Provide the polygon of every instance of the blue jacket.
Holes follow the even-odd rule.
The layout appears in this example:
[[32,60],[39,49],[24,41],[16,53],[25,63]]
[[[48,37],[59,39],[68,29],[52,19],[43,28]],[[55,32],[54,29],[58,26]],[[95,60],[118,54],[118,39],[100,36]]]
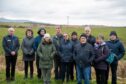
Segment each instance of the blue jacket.
[[11,56],[11,52],[14,51],[16,52],[16,55],[18,55],[18,51],[20,46],[19,40],[16,36],[12,36],[8,35],[4,37],[3,36],[3,41],[2,42],[3,48],[5,52],[5,56]]
[[106,42],[108,46],[111,51],[112,52],[116,54],[117,55],[117,59],[115,59],[113,63],[117,63],[117,61],[121,59],[124,55],[125,54],[125,50],[123,45],[118,39],[114,41],[110,41],[112,40]]
[[74,48],[78,43],[80,43],[78,39],[74,39],[76,40],[71,39],[71,42]]
[[69,62],[73,61],[73,57],[72,59],[73,53],[73,47],[71,41],[69,40],[65,41],[64,38],[61,43],[60,50],[61,62]]
[[37,49],[43,37],[44,36],[39,35],[35,38],[34,43],[34,45],[33,46],[35,51],[37,51]]
[[94,49],[92,45],[88,43],[82,44],[80,43],[76,45],[74,51],[74,56],[73,54],[74,58],[74,59],[76,63],[76,64],[80,64],[84,67],[90,66],[90,65],[93,60],[95,56]]

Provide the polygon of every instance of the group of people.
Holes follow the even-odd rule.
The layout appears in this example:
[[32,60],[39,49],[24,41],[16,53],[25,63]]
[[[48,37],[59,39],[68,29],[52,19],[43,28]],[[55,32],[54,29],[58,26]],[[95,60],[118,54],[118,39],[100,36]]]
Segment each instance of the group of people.
[[[95,70],[96,74],[96,80],[97,84],[108,84],[109,68],[111,67],[112,76],[112,80],[111,84],[117,84],[117,71],[118,61],[124,56],[125,52],[125,51],[124,47],[122,43],[119,39],[116,32],[115,31],[111,31],[109,37],[110,35],[110,40],[105,42],[104,37],[101,33],[95,38],[91,33],[91,29],[88,25],[84,28],[85,32],[80,35],[78,39],[78,33],[75,31],[71,33],[71,37],[69,37],[68,33],[62,33],[62,29],[61,26],[56,26],[56,35],[52,37],[51,37],[49,33],[46,33],[46,29],[44,28],[40,28],[37,33],[38,33],[38,36],[34,38],[33,31],[32,29],[27,29],[25,35],[25,36],[22,41],[21,47],[23,55],[24,67],[24,79],[28,79],[28,68],[30,65],[30,77],[32,80],[33,76],[34,67],[33,65],[34,61],[36,61],[37,71],[37,75],[38,79],[43,79],[44,84],[50,84],[51,82],[51,72],[52,68],[54,68],[55,78],[55,80],[61,80],[63,84],[64,84],[65,81],[69,84],[69,81],[72,80],[77,79],[77,84],[82,84],[82,80],[84,80],[84,84],[90,84],[91,76],[91,67],[93,66]],[[2,41],[4,52],[5,50],[6,68],[6,80],[8,81],[13,80],[11,81],[15,80],[15,69],[18,53],[18,51],[20,47],[20,45],[18,37],[14,35],[15,29],[13,28],[9,28],[8,30],[9,34],[4,37],[3,38],[3,43]],[[106,60],[109,55],[112,51],[116,56],[111,64],[109,64]],[[76,77],[74,77],[75,69],[76,71]]]

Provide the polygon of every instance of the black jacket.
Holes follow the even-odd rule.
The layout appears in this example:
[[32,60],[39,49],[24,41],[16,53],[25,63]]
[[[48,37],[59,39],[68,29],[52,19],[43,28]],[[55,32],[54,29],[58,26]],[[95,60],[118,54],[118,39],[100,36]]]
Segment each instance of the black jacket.
[[74,59],[76,63],[77,64],[82,64],[82,66],[87,67],[85,66],[90,66],[90,65],[93,60],[95,56],[94,49],[92,45],[88,43],[84,44],[79,43],[79,44],[76,45],[74,51],[74,56],[73,54],[74,58]]

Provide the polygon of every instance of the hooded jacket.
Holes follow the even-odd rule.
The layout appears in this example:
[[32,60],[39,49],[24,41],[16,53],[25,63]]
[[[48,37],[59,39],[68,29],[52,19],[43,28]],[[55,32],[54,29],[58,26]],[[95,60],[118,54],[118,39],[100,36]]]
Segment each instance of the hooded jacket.
[[35,38],[34,43],[34,50],[37,51],[37,49],[43,37],[44,36],[40,34],[41,30],[44,30],[46,34],[46,30],[44,28],[40,28],[38,31],[38,36]]
[[45,44],[41,43],[38,48],[37,51],[37,53],[40,59],[39,60],[39,68],[52,68],[53,66],[53,58],[55,54],[56,51],[55,47],[52,43],[48,44]]

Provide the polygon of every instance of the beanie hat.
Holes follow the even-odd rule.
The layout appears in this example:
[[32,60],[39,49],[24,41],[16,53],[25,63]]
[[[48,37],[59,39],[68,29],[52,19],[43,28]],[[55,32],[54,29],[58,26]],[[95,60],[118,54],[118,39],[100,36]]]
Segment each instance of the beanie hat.
[[111,37],[113,35],[117,37],[117,33],[115,31],[111,31],[110,34]]
[[45,33],[43,38],[51,38],[50,34],[46,33],[46,35]]

